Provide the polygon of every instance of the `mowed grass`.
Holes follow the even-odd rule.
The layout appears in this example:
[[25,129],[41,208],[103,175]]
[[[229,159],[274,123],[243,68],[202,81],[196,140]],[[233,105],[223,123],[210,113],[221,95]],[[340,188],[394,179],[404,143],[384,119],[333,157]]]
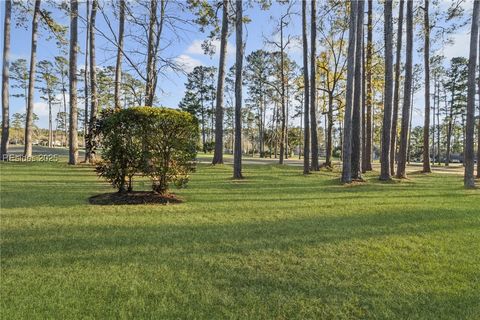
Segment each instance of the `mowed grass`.
[[[245,181],[231,180],[231,166],[200,166],[186,189],[174,191],[186,201],[181,205],[93,206],[86,201],[92,195],[113,190],[96,177],[90,166],[71,167],[63,163],[1,163],[1,319],[105,319],[109,318],[170,319],[480,319],[480,190],[463,190],[462,176],[433,174],[429,175],[413,174],[408,181],[382,183],[377,180],[377,173],[368,174],[366,183],[347,187],[339,183],[338,172],[321,172],[304,177],[299,168],[262,165],[245,166]],[[146,181],[140,188],[149,188]]]

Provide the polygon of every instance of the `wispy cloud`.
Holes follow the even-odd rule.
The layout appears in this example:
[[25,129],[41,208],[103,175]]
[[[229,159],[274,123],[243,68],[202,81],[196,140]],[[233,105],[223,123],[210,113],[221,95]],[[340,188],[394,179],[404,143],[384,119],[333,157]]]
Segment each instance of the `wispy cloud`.
[[187,72],[192,72],[195,67],[198,66],[202,65],[201,61],[197,60],[186,54],[182,54],[175,58],[175,62],[180,65],[180,67],[186,71]]

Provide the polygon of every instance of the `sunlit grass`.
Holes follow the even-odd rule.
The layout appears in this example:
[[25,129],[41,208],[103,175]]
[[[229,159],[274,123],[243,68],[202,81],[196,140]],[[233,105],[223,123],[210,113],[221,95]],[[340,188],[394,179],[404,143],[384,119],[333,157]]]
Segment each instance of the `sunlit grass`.
[[[339,183],[338,172],[322,172],[303,177],[299,168],[271,165],[245,165],[245,181],[231,180],[231,166],[200,166],[187,189],[174,191],[186,201],[181,205],[93,206],[87,203],[88,196],[113,190],[97,177],[90,166],[71,167],[62,163],[1,163],[1,319],[34,318],[96,318],[267,319],[477,319],[480,312],[480,190],[463,190],[462,176],[433,174],[428,175],[412,174],[409,180],[384,184],[377,181],[378,173],[369,174],[365,184],[346,187]],[[147,190],[149,182],[141,182],[137,187]]]

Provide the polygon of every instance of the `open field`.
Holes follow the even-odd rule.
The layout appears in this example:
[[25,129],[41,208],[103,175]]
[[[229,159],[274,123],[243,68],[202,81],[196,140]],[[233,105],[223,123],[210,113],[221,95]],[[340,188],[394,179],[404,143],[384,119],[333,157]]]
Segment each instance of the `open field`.
[[[344,187],[339,182],[339,173],[323,171],[304,177],[296,166],[245,164],[245,181],[231,181],[231,165],[212,167],[201,163],[187,189],[174,191],[186,201],[180,205],[94,206],[87,203],[88,196],[113,190],[98,178],[89,166],[69,167],[62,159],[59,163],[1,163],[1,319],[84,318],[267,319],[479,319],[480,308],[480,190],[463,190],[462,176],[437,173],[426,175],[412,173],[409,180],[380,184],[377,172],[367,174],[367,183]],[[138,182],[139,189],[148,189],[148,183]]]

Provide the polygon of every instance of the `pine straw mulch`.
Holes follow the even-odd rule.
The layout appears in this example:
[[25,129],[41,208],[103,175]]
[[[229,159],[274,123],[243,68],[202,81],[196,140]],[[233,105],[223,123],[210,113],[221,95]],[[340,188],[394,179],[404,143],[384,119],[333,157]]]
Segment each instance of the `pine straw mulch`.
[[95,205],[132,205],[155,204],[161,204],[163,205],[183,203],[183,200],[173,194],[162,194],[156,193],[149,191],[133,191],[135,192],[121,193],[116,192],[112,193],[106,193],[93,196],[89,198],[89,203]]

